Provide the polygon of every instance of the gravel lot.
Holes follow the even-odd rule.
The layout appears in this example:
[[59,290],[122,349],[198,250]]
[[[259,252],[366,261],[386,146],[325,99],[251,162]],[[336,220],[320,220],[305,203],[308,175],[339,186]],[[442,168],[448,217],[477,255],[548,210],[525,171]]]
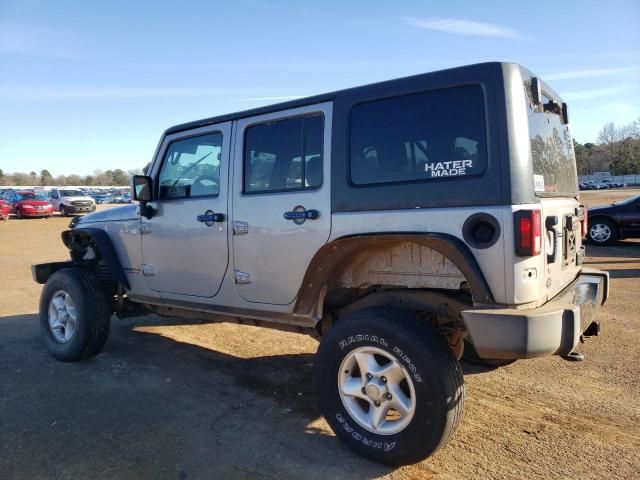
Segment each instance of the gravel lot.
[[[46,352],[39,336],[37,313],[40,286],[31,281],[30,264],[67,258],[59,236],[70,220],[58,217],[49,219],[0,222],[0,477],[9,479],[90,478],[138,479],[259,478],[281,479],[382,478],[404,479],[517,478],[637,479],[640,468],[640,242],[629,240],[608,248],[587,247],[588,264],[611,271],[613,293],[602,315],[603,334],[578,348],[586,355],[586,362],[573,363],[554,357],[523,361],[488,372],[465,365],[467,396],[465,417],[453,440],[432,458],[420,464],[393,470],[361,459],[342,446],[331,433],[315,405],[309,376],[317,343],[305,336],[227,324],[189,325],[148,316],[113,322],[111,336],[104,353],[86,362],[66,364],[55,361]],[[640,190],[583,192],[583,201],[590,206],[639,194]]]

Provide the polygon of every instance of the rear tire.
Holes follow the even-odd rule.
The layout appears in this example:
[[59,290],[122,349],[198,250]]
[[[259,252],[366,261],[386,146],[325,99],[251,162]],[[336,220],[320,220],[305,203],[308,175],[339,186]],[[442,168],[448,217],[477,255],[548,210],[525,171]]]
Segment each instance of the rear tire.
[[[317,354],[314,372],[314,384],[321,411],[334,432],[350,449],[371,460],[390,465],[404,465],[418,462],[428,457],[448,441],[461,419],[464,405],[464,383],[461,369],[446,340],[431,325],[409,313],[385,308],[369,308],[355,313],[339,321],[323,338]],[[362,373],[363,368],[371,371]]]
[[610,245],[616,242],[618,238],[617,228],[614,223],[609,220],[596,218],[592,221],[589,221],[589,229],[587,235],[590,242],[595,245]]
[[50,353],[60,361],[77,361],[97,355],[104,347],[108,338],[110,329],[110,311],[99,281],[92,271],[82,268],[69,268],[60,270],[52,275],[47,281],[42,292],[40,302],[40,321],[43,338]]

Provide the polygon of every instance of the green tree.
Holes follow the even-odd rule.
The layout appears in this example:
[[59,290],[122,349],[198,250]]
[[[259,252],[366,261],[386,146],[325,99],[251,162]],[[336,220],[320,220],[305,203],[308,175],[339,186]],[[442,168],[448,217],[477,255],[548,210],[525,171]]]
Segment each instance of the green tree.
[[53,180],[53,176],[51,174],[47,169],[43,169],[40,173],[40,185],[45,186],[53,185],[52,184]]
[[114,185],[116,185],[120,186],[125,185],[129,183],[129,177],[127,173],[120,169],[117,169],[112,172],[112,180]]

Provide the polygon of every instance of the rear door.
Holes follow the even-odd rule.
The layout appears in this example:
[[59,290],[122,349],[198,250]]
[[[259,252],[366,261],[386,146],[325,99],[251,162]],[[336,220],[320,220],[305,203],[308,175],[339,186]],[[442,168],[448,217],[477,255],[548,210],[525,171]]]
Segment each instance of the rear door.
[[634,237],[640,237],[640,195],[635,200],[631,201],[622,207],[620,227],[622,229],[625,236]]
[[218,293],[228,265],[227,214],[230,131],[231,122],[212,126],[169,136],[164,140],[159,153],[162,162],[154,164],[155,203],[151,205],[157,210],[152,219],[141,218],[142,255],[143,259],[142,272],[149,287],[154,291],[200,297],[213,297]]
[[[581,226],[578,217],[578,183],[574,150],[569,126],[563,122],[562,115],[556,111],[544,109],[543,104],[548,104],[552,101],[543,91],[541,104],[537,104],[530,99],[528,107],[528,121],[535,193],[539,198],[542,209],[542,247],[546,265],[544,276],[547,298],[552,298],[574,280],[580,269],[576,258],[581,246]],[[524,88],[529,96],[530,89]]]
[[295,298],[309,263],[318,249],[328,241],[331,227],[330,190],[330,139],[332,104],[326,103],[241,120],[237,122],[235,141],[233,176],[232,239],[236,287],[239,294],[245,301],[283,305],[291,303]]

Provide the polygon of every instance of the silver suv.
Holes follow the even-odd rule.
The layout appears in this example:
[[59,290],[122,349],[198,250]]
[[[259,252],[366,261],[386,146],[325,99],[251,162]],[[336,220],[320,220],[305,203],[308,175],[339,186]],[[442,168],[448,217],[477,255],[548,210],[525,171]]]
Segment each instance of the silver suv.
[[608,274],[583,267],[586,212],[579,202],[575,160],[566,106],[557,94],[536,76],[516,64],[486,63],[409,77],[175,126],[163,133],[147,175],[132,178],[134,204],[75,218],[63,235],[71,260],[33,266],[34,280],[44,284],[40,306],[41,329],[48,349],[58,359],[71,362],[98,354],[106,343],[112,314],[122,317],[148,312],[187,319],[243,322],[306,333],[320,339],[314,375],[320,409],[337,436],[358,453],[376,461],[396,465],[420,461],[446,443],[462,417],[465,385],[458,361],[464,354],[491,364],[547,355],[569,356],[581,339],[599,333],[595,315],[608,295]]

